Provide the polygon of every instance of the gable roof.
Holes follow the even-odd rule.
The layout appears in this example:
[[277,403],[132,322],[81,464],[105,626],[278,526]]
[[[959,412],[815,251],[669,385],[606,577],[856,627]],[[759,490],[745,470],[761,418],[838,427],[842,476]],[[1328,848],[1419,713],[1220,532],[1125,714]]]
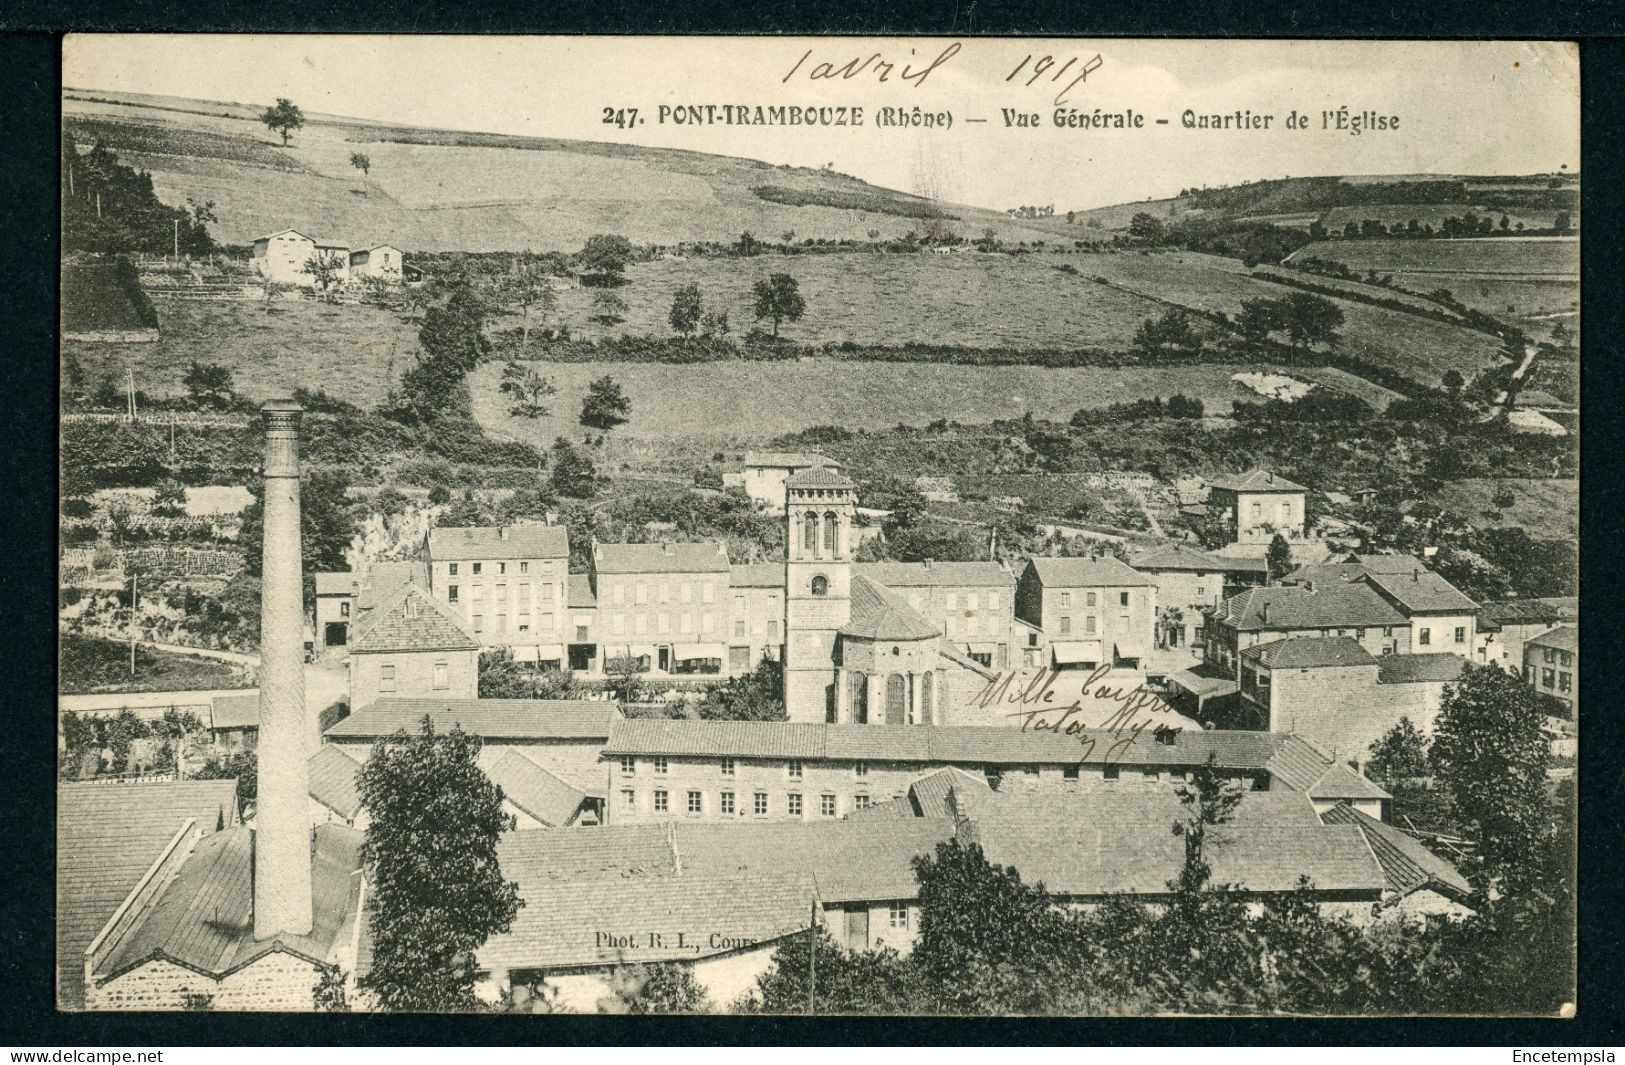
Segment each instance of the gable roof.
[[428,716],[438,733],[455,728],[491,741],[558,740],[602,741],[611,735],[611,722],[621,716],[614,702],[579,700],[388,698],[371,703],[331,726],[324,734],[330,739],[371,740],[388,736],[402,729],[415,736],[423,717]]
[[313,243],[318,243],[311,237],[295,229],[289,228],[285,229],[254,238],[251,242],[253,244],[264,242],[291,233]]
[[785,566],[781,563],[751,563],[747,564],[735,564],[730,567],[730,586],[736,588],[764,588],[783,589],[785,582]]
[[478,651],[482,645],[463,620],[418,585],[405,584],[387,601],[360,623],[361,631],[349,644],[350,654],[428,651]]
[[500,748],[487,748],[481,751],[479,761],[481,767],[515,807],[549,827],[560,827],[571,824],[587,795],[524,756],[515,747]]
[[1448,652],[1398,655],[1385,655],[1378,658],[1378,683],[1453,682],[1459,680],[1467,661],[1464,657]]
[[1349,637],[1300,637],[1282,639],[1254,645],[1241,651],[1243,660],[1254,661],[1270,669],[1307,669],[1375,665],[1377,661],[1359,642]]
[[391,599],[404,584],[414,584],[427,591],[429,587],[428,567],[421,560],[376,561],[369,564],[365,573],[355,582],[357,599],[356,610],[363,612],[374,610],[381,604]]
[[189,819],[204,833],[214,833],[222,818],[227,826],[237,823],[236,780],[223,779],[164,782],[109,782],[61,783],[58,788],[56,830],[56,961],[59,1006],[76,1009],[84,1007],[84,952],[153,864],[166,845]]
[[837,469],[830,466],[811,466],[790,475],[786,481],[786,487],[796,489],[852,489],[856,487],[855,482]]
[[208,726],[213,730],[257,728],[259,724],[259,695],[257,691],[249,694],[215,696],[211,702],[211,719]]
[[1307,796],[1312,800],[1357,800],[1368,799],[1387,800],[1393,797],[1372,781],[1343,764],[1337,763],[1328,768],[1323,776],[1307,789]]
[[1459,902],[1472,894],[1471,885],[1450,862],[1434,854],[1421,843],[1397,828],[1374,818],[1344,803],[1340,803],[1320,815],[1326,824],[1355,826],[1363,833],[1384,875],[1387,888],[1401,897],[1428,887]]
[[1301,585],[1251,588],[1227,599],[1216,615],[1242,631],[1325,629],[1404,625],[1407,617],[1364,581],[1351,583],[1333,582],[1310,589]]
[[488,527],[436,527],[429,530],[427,544],[429,559],[443,561],[551,558],[562,559],[569,556],[568,532],[563,526],[543,525],[518,525],[494,528]]
[[865,576],[853,575],[851,579],[850,604],[850,621],[840,629],[841,635],[864,639],[909,641],[937,638],[943,635],[940,627],[926,620],[896,593]]
[[1293,493],[1310,491],[1305,487],[1264,469],[1255,469],[1245,473],[1234,475],[1226,475],[1207,480],[1209,487],[1233,491],[1258,492],[1276,492]]
[[1323,778],[1333,763],[1333,759],[1310,741],[1293,734],[1286,734],[1267,759],[1266,766],[1272,778],[1299,792],[1306,792]]
[[731,877],[783,872],[804,874],[815,879],[820,900],[827,903],[866,900],[911,899],[918,896],[918,883],[912,864],[914,857],[933,854],[936,845],[954,836],[954,821],[948,816],[907,819],[753,822],[703,822],[678,824],[673,834],[683,876]]
[[358,786],[358,778],[362,766],[358,761],[343,752],[337,744],[323,743],[308,760],[309,796],[349,821],[353,821],[361,811],[362,802]]
[[1097,558],[1066,558],[1034,557],[1029,560],[1028,567],[1035,573],[1042,584],[1059,587],[1115,587],[1154,586],[1155,582],[1147,576],[1137,572],[1114,557],[1104,556]]
[[841,462],[816,453],[811,453],[759,450],[746,450],[744,458],[744,466],[751,467],[783,468],[795,470],[811,467],[845,468]]
[[351,571],[320,571],[313,574],[315,591],[316,596],[350,596],[355,593],[356,579]]
[[1399,604],[1409,613],[1475,613],[1479,606],[1443,577],[1429,570],[1416,568],[1403,574],[1369,573],[1365,579]]
[[1533,645],[1572,652],[1578,650],[1577,627],[1571,624],[1560,626],[1526,641],[1526,646]]
[[1133,569],[1143,571],[1221,572],[1226,573],[1267,573],[1267,559],[1223,557],[1196,550],[1180,544],[1174,544],[1144,551],[1134,556],[1129,564]]
[[853,563],[852,572],[869,578],[889,588],[956,586],[1012,587],[1016,578],[1003,565],[993,561],[948,562],[931,561],[914,563],[893,562]]
[[593,546],[593,567],[598,573],[613,574],[657,573],[729,573],[730,566],[725,543],[720,540],[693,543],[618,544],[598,543]]
[[908,789],[908,795],[916,814],[922,817],[953,816],[953,809],[949,798],[950,792],[980,789],[990,790],[985,777],[965,771],[956,767],[948,767],[927,774],[911,783]]
[[1484,603],[1479,609],[1479,628],[1486,628],[1488,623],[1523,625],[1543,625],[1554,626],[1565,619],[1561,610],[1552,601],[1537,599],[1524,599]]

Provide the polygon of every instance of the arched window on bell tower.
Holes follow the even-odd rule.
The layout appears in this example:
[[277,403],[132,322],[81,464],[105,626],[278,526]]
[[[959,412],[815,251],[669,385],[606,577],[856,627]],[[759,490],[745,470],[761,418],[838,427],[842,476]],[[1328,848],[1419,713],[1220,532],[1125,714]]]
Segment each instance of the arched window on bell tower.
[[816,553],[818,541],[818,515],[814,512],[810,511],[805,514],[803,522],[803,549],[805,554],[812,555]]
[[822,575],[818,575],[813,577],[810,590],[813,597],[823,597],[827,595],[828,591],[828,581],[826,577]]
[[835,512],[831,511],[824,514],[824,550],[831,557],[838,557],[840,552],[839,547],[839,521]]

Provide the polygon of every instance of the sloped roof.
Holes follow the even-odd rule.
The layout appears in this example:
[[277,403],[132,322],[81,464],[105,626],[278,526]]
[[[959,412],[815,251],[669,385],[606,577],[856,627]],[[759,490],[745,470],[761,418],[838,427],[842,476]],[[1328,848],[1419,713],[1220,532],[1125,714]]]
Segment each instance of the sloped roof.
[[912,865],[914,857],[933,854],[937,844],[954,836],[954,821],[948,816],[909,819],[837,820],[822,822],[785,821],[757,823],[702,822],[678,824],[674,835],[684,877],[695,875],[720,878],[782,872],[803,873],[815,878],[821,902],[915,898],[919,887]]
[[786,481],[787,488],[802,489],[852,489],[856,487],[855,482],[837,469],[830,466],[811,466],[790,475]]
[[1242,474],[1222,476],[1208,480],[1209,487],[1235,491],[1258,492],[1308,492],[1308,488],[1262,469],[1255,469]]
[[415,560],[400,561],[379,561],[370,563],[364,575],[359,579],[357,589],[357,609],[363,612],[372,610],[391,599],[404,584],[414,584],[427,591],[429,587],[428,567],[425,563]]
[[309,786],[310,796],[347,820],[352,820],[360,813],[362,803],[357,781],[362,765],[334,744],[322,744],[308,760]]
[[1256,573],[1267,572],[1267,559],[1222,557],[1193,549],[1178,543],[1145,551],[1133,556],[1129,564],[1134,570],[1147,571],[1219,572],[1228,573]]
[[725,543],[717,540],[695,543],[618,544],[602,543],[594,545],[593,564],[598,573],[613,574],[656,573],[728,573],[730,569]]
[[546,880],[565,881],[601,880],[619,877],[668,877],[676,874],[676,859],[672,844],[672,826],[668,823],[610,824],[586,828],[530,829],[504,833],[498,842],[498,860],[506,878],[525,884]]
[[501,788],[506,799],[525,813],[550,827],[562,827],[573,821],[586,797],[584,793],[522,755],[516,748],[488,748],[480,752],[479,764],[495,784]]
[[785,566],[781,563],[751,563],[749,564],[735,564],[730,567],[730,587],[783,588],[785,583]]
[[1377,660],[1379,669],[1378,678],[1380,683],[1451,682],[1458,681],[1467,661],[1461,656],[1446,652],[1421,654],[1391,655],[1382,656]]
[[1252,646],[1242,651],[1241,656],[1244,660],[1255,661],[1270,669],[1302,669],[1375,665],[1376,660],[1359,642],[1349,637],[1300,637],[1282,639]]
[[1342,800],[1355,800],[1370,799],[1385,800],[1393,798],[1390,794],[1376,784],[1347,766],[1339,763],[1328,768],[1321,778],[1307,789],[1307,798],[1323,800],[1337,799]]
[[850,605],[850,621],[840,629],[842,635],[864,639],[909,641],[936,638],[942,635],[942,629],[925,619],[897,594],[867,577],[854,574],[851,580]]
[[361,631],[349,644],[351,654],[426,651],[478,651],[482,645],[462,619],[418,585],[408,584],[400,587],[394,595],[360,623]]
[[1577,627],[1573,625],[1562,625],[1547,632],[1531,638],[1526,642],[1526,646],[1533,645],[1568,651],[1576,651],[1578,647]]
[[949,767],[929,773],[909,784],[908,794],[916,813],[923,817],[952,817],[954,812],[949,802],[949,792],[955,789],[990,789],[984,776],[970,773],[956,767]]
[[1479,628],[1486,628],[1486,622],[1521,625],[1542,624],[1553,626],[1564,620],[1562,613],[1551,601],[1538,599],[1525,599],[1484,603],[1479,610]]
[[747,467],[760,467],[783,468],[795,470],[811,467],[827,467],[837,469],[845,468],[841,462],[819,454],[811,453],[757,450],[746,450],[743,463]]
[[1366,579],[1397,602],[1409,613],[1427,612],[1474,613],[1479,606],[1443,577],[1431,571],[1418,568],[1401,575],[1370,573]]
[[879,820],[913,818],[918,816],[907,795],[896,797],[861,808],[855,808],[844,817],[849,820]]
[[611,734],[611,721],[620,715],[613,702],[582,700],[392,698],[379,700],[357,710],[325,731],[329,739],[370,740],[393,734],[402,729],[415,736],[424,717],[428,715],[437,732],[446,732],[455,727],[489,741],[516,740],[602,740]]
[[1407,617],[1365,582],[1332,582],[1324,585],[1317,584],[1312,592],[1302,585],[1250,588],[1226,600],[1218,616],[1243,631],[1315,629],[1404,625]]
[[1344,803],[1340,803],[1320,815],[1326,824],[1355,826],[1363,833],[1384,875],[1388,889],[1402,897],[1422,888],[1430,888],[1458,902],[1472,893],[1471,885],[1450,862],[1434,854],[1420,842],[1397,828],[1374,818]]
[[355,594],[356,578],[350,570],[331,572],[317,572],[313,574],[316,596],[349,596]]
[[1044,585],[1056,587],[1117,587],[1154,586],[1155,582],[1149,577],[1134,570],[1114,557],[1103,556],[1098,558],[1060,558],[1038,557],[1030,559],[1028,564]]
[[853,574],[865,576],[889,588],[956,586],[1012,587],[1016,578],[1001,564],[990,561],[964,562],[932,562],[915,563],[892,562],[855,563],[852,568]]
[[1272,777],[1295,791],[1306,792],[1323,778],[1333,762],[1332,758],[1308,740],[1292,734],[1286,734],[1267,759],[1266,766]]
[[275,238],[286,234],[291,233],[316,243],[314,239],[295,229],[289,228],[284,229],[254,238],[250,243],[257,243]]
[[315,827],[312,854],[313,928],[309,935],[278,935],[267,940],[255,940],[252,916],[254,831],[241,825],[202,839],[115,946],[97,979],[114,976],[158,957],[218,977],[278,949],[322,964],[330,958],[337,935],[354,913],[360,879],[362,833],[340,825],[326,824]]
[[439,561],[530,559],[563,559],[569,556],[568,534],[564,527],[549,525],[518,525],[498,528],[486,527],[438,527],[430,529],[427,542],[429,558]]
[[234,779],[139,783],[97,782],[59,784],[56,823],[56,961],[59,1006],[76,1009],[84,1007],[83,954],[186,821],[193,819],[204,834],[214,833],[222,818],[228,827],[237,821],[236,784]]
[[247,694],[215,696],[211,702],[211,714],[210,727],[214,730],[257,728],[259,723],[259,696],[257,692]]
[[1400,553],[1366,554],[1355,553],[1348,557],[1347,563],[1358,566],[1367,573],[1387,575],[1408,575],[1415,569],[1426,569],[1424,564],[1413,555]]

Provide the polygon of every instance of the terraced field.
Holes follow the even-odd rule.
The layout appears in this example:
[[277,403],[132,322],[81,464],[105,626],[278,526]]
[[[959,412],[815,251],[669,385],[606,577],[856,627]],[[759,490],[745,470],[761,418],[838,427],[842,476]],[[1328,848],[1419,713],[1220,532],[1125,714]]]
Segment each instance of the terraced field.
[[1396,285],[1423,292],[1445,289],[1468,306],[1506,318],[1519,318],[1578,310],[1579,293],[1579,242],[1574,239],[1548,238],[1391,241],[1328,241],[1307,245],[1291,258],[1313,257],[1339,261],[1362,274],[1370,270],[1392,275]]

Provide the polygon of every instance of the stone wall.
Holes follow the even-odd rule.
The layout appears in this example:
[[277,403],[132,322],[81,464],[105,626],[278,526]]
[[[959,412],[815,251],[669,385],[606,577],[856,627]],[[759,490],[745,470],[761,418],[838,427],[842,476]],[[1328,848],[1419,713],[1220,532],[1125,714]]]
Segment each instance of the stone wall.
[[321,974],[318,966],[287,953],[275,951],[218,980],[165,960],[152,960],[99,986],[94,983],[87,988],[87,1008],[94,1010],[186,1010],[188,995],[207,996],[209,1009],[240,1011],[310,1011],[313,1007],[313,990]]
[[[350,660],[350,706],[356,709],[367,706],[381,697],[469,699],[478,697],[478,651],[457,651],[352,653]],[[446,663],[446,687],[434,687],[436,663]],[[384,680],[385,666],[393,667],[393,681]]]

